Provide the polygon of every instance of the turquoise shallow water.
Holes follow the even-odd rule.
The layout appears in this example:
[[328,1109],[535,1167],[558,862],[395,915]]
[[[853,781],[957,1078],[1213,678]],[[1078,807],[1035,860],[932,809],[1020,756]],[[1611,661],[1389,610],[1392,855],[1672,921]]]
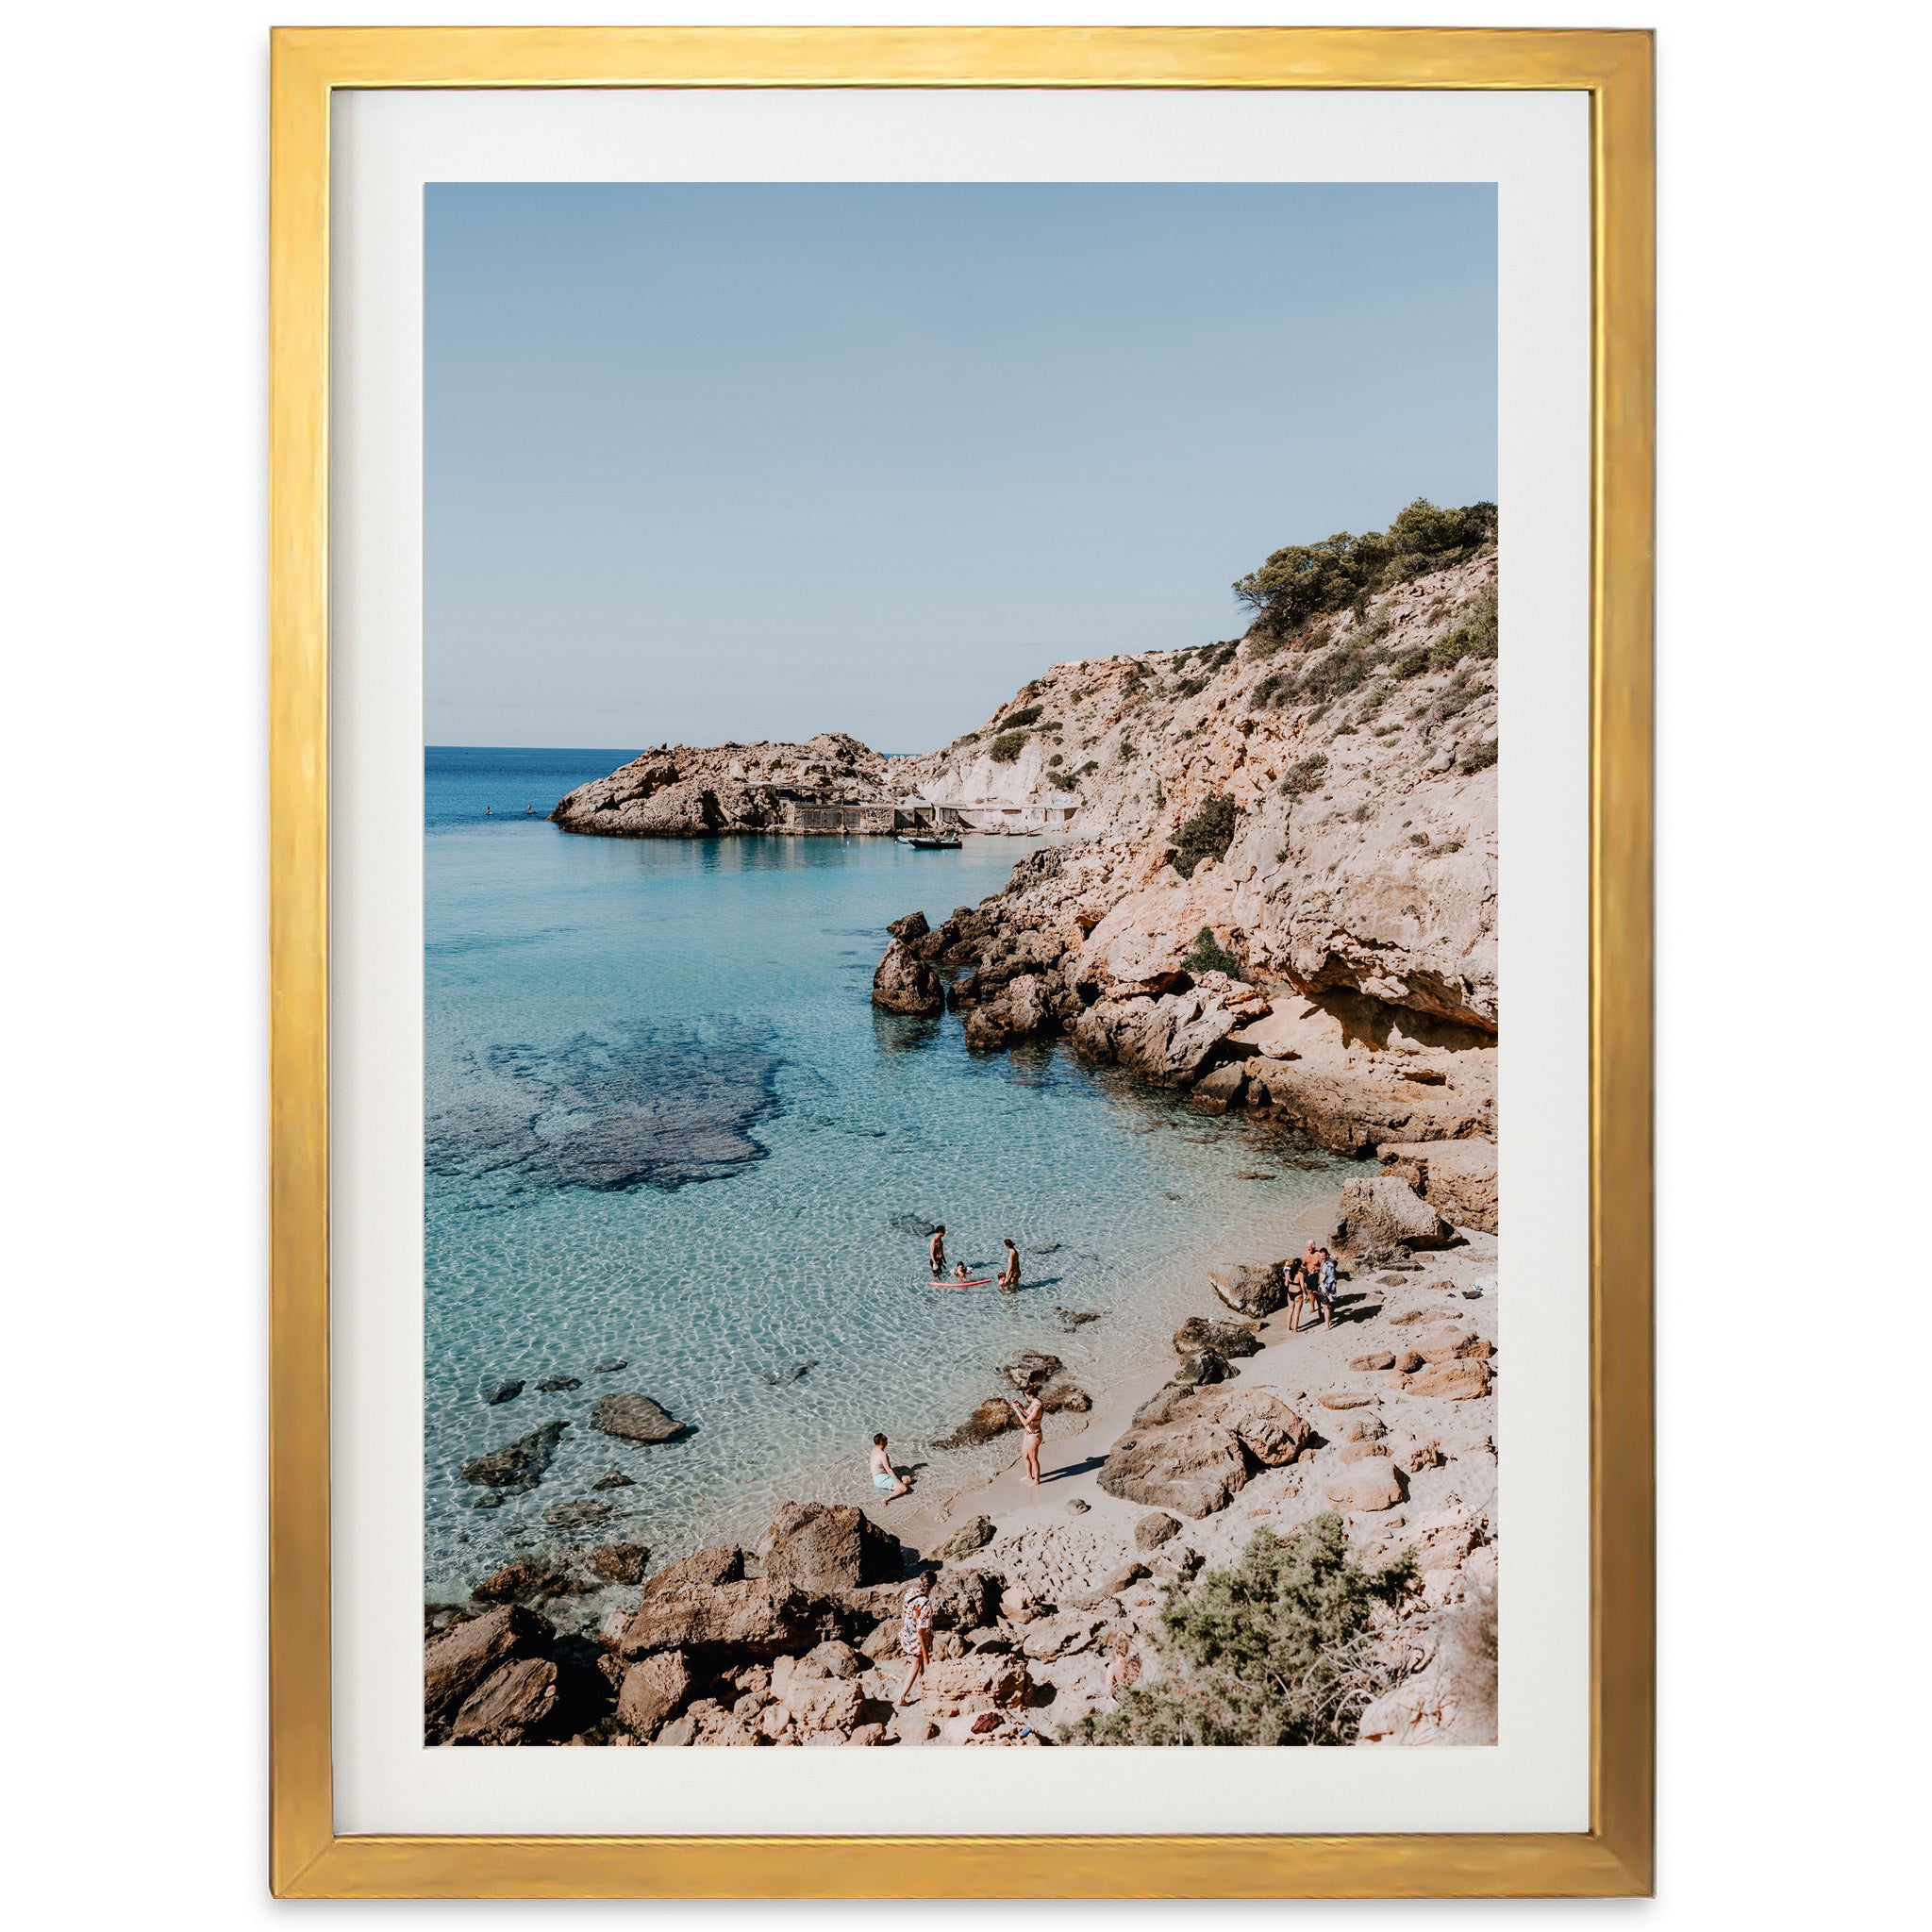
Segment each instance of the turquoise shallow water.
[[[671,1555],[723,1535],[753,1535],[784,1495],[865,1496],[864,1451],[876,1428],[932,1482],[970,1473],[973,1457],[927,1448],[996,1386],[997,1366],[1024,1347],[1050,1348],[1091,1388],[1161,1348],[1179,1315],[1208,1308],[1205,1266],[1266,1251],[1338,1186],[1335,1161],[1234,1119],[1209,1120],[1108,1070],[1083,1070],[1061,1044],[981,1058],[965,1052],[958,1023],[875,1015],[867,998],[887,922],[919,906],[933,919],[997,890],[1032,841],[972,839],[958,854],[920,854],[880,839],[608,841],[564,835],[540,817],[563,791],[623,761],[623,752],[430,751],[426,835],[425,1558],[431,1586],[471,1582],[528,1541],[553,1539],[541,1515],[617,1467],[634,1485],[606,1494],[625,1515],[603,1528]],[[541,1487],[482,1511],[458,1465],[554,1418],[572,1424]],[[945,1221],[950,1254],[991,1274],[1008,1234],[1027,1257],[1024,1293],[948,1293],[928,1286],[921,1226]],[[634,1448],[588,1427],[596,1396],[634,1389],[692,1426],[680,1442]],[[1054,1308],[1105,1309],[1104,1319],[1065,1335]],[[491,1407],[481,1390],[508,1376],[529,1385],[516,1400]],[[534,1382],[558,1374],[580,1378],[575,1391],[540,1393]]]

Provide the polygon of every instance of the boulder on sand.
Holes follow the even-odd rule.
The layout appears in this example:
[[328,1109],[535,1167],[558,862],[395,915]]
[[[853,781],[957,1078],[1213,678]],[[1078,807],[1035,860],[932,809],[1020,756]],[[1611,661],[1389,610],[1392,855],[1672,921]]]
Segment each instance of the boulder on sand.
[[677,1421],[650,1397],[636,1393],[608,1395],[600,1399],[592,1417],[592,1426],[602,1432],[623,1440],[648,1444],[675,1440],[687,1432],[687,1425]]
[[1192,1386],[1203,1386],[1221,1383],[1237,1373],[1222,1355],[1211,1349],[1204,1349],[1185,1357],[1175,1369],[1174,1380]]
[[1030,1695],[1034,1685],[1023,1660],[1006,1654],[978,1653],[959,1659],[934,1661],[924,1674],[921,1702],[923,1715],[928,1719],[940,1719],[1019,1705]]
[[1220,1398],[1214,1413],[1222,1425],[1232,1431],[1243,1449],[1264,1467],[1279,1467],[1293,1462],[1307,1445],[1311,1434],[1309,1426],[1281,1397],[1262,1388],[1231,1392]]
[[997,1531],[991,1520],[983,1514],[973,1518],[935,1549],[934,1555],[942,1559],[951,1558],[958,1559],[975,1553],[992,1541]]
[[1150,1551],[1165,1543],[1179,1532],[1181,1525],[1175,1518],[1164,1512],[1156,1511],[1141,1518],[1136,1524],[1134,1534],[1136,1546],[1143,1551]]
[[639,1607],[625,1629],[618,1647],[625,1659],[636,1659],[662,1650],[724,1651],[764,1659],[812,1647],[823,1636],[827,1606],[790,1583],[742,1578],[715,1584],[665,1590],[646,1585]]
[[1399,1246],[1431,1248],[1444,1246],[1454,1238],[1454,1229],[1431,1205],[1424,1201],[1407,1182],[1392,1174],[1382,1173],[1348,1181],[1342,1190],[1338,1237],[1362,1255],[1378,1255]]
[[1416,1337],[1412,1348],[1424,1363],[1439,1364],[1460,1358],[1488,1359],[1492,1352],[1491,1344],[1474,1330],[1446,1324],[1425,1331]]
[[870,1521],[856,1506],[786,1502],[778,1505],[760,1550],[765,1578],[771,1582],[788,1582],[818,1594],[899,1579],[904,1571],[897,1540]]
[[458,1710],[451,1730],[456,1741],[488,1745],[513,1745],[531,1741],[542,1732],[556,1714],[558,1702],[558,1666],[548,1658],[524,1657],[504,1664],[477,1688]]
[[1251,1329],[1241,1324],[1195,1316],[1189,1318],[1174,1335],[1173,1344],[1177,1354],[1187,1356],[1209,1349],[1228,1359],[1250,1357],[1260,1353],[1262,1345]]
[[1224,1507],[1247,1481],[1247,1464],[1241,1444],[1231,1430],[1209,1422],[1183,1422],[1161,1427],[1140,1428],[1114,1444],[1097,1476],[1098,1485],[1107,1494],[1199,1519]]
[[1455,1359],[1425,1367],[1407,1379],[1404,1392],[1419,1397],[1448,1400],[1470,1400],[1489,1395],[1491,1388],[1491,1374],[1488,1361],[1480,1359]]
[[1323,1494],[1340,1509],[1353,1512],[1378,1511],[1394,1507],[1404,1499],[1404,1481],[1388,1456],[1374,1456],[1342,1466],[1323,1479]]
[[464,1480],[500,1491],[525,1491],[537,1487],[550,1465],[567,1423],[554,1420],[497,1450],[463,1464],[461,1474]]
[[990,1398],[978,1405],[968,1419],[946,1436],[935,1439],[933,1447],[949,1449],[977,1446],[1017,1427],[1018,1424],[1007,1400],[1003,1398]]
[[929,1018],[944,1012],[944,991],[935,971],[898,938],[891,940],[874,973],[872,991],[872,1004],[884,1011]]
[[1246,1317],[1264,1317],[1279,1310],[1287,1301],[1279,1265],[1272,1262],[1237,1265],[1209,1271],[1208,1280],[1213,1292],[1226,1306]]

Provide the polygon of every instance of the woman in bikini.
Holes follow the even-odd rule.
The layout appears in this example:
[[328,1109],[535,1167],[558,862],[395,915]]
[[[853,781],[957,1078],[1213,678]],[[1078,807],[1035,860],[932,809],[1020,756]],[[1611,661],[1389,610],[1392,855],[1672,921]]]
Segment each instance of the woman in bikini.
[[1008,1405],[1023,1431],[1023,1459],[1030,1486],[1038,1487],[1041,1481],[1039,1458],[1042,1439],[1043,1405],[1036,1390],[1027,1390],[1024,1407],[1008,1397]]
[[1018,1290],[1021,1284],[1021,1258],[1017,1248],[1011,1240],[1008,1239],[1002,1241],[1007,1253],[997,1279],[997,1285],[1001,1290],[1010,1291]]

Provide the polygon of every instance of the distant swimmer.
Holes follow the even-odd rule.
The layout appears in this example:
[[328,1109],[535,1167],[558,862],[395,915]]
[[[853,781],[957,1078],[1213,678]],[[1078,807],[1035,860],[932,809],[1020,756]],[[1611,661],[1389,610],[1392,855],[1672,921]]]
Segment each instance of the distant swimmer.
[[945,1266],[944,1235],[946,1230],[944,1224],[941,1224],[935,1228],[929,1242],[929,1257],[932,1274],[937,1278],[943,1274]]
[[1004,1291],[1016,1291],[1021,1285],[1021,1257],[1013,1241],[1009,1239],[1005,1239],[1002,1243],[1007,1251],[1006,1257],[997,1278],[997,1285]]
[[967,1264],[962,1261],[958,1263],[952,1274],[936,1276],[937,1285],[956,1289],[966,1289],[993,1284],[994,1277],[970,1277]]
[[486,805],[485,809],[485,815],[488,816],[491,814],[491,808]]

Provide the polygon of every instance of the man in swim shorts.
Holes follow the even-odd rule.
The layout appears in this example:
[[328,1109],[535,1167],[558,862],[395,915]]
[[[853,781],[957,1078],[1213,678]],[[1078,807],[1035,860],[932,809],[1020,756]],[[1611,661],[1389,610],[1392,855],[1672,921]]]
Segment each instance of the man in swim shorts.
[[887,1436],[880,1432],[874,1437],[870,1462],[873,1485],[881,1502],[893,1500],[909,1492],[909,1483],[895,1471],[889,1455]]
[[931,1272],[935,1278],[942,1276],[945,1266],[944,1237],[946,1229],[941,1223],[935,1228],[929,1242],[929,1257]]

